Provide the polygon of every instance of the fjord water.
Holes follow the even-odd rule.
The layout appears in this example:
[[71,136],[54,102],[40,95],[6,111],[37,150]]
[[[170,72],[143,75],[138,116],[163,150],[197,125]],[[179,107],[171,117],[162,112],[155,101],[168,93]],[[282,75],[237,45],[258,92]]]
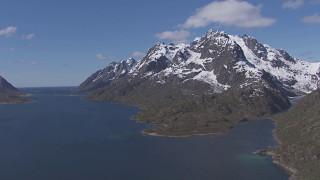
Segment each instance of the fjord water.
[[197,136],[185,138],[169,138],[143,135],[139,132],[149,126],[130,120],[131,116],[137,113],[139,109],[109,102],[95,101],[88,102],[69,89],[63,88],[32,88],[23,90],[39,98],[32,103],[8,105],[0,105],[0,179],[14,180],[25,179],[68,180],[73,179],[82,180],[154,180],[247,180],[253,179],[266,180],[283,180],[288,179],[289,175],[272,163],[271,157],[265,156],[251,155],[253,151],[275,145],[275,141],[272,136],[273,122],[268,120],[243,122],[238,125],[227,134],[216,137],[206,136]]

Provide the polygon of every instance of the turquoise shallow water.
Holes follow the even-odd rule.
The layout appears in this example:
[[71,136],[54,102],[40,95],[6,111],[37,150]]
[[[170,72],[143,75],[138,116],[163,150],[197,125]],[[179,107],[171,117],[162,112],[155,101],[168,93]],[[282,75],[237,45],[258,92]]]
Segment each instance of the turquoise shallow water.
[[67,95],[76,94],[65,88],[30,88],[24,90],[40,98],[32,103],[11,105],[0,105],[0,179],[9,180],[22,179],[43,180],[68,180],[73,179],[82,180],[105,180],[225,180],[248,180],[252,179],[267,180],[283,180],[288,179],[289,175],[273,164],[270,157],[250,154],[258,149],[263,149],[276,144],[272,137],[273,123],[268,120],[244,122],[235,127],[230,133],[216,137],[208,136],[199,136],[184,138],[175,138],[155,137],[143,135],[139,132],[149,126],[137,123],[129,118],[138,112],[138,108],[125,106],[108,102],[89,102],[84,100],[79,96],[64,96]]

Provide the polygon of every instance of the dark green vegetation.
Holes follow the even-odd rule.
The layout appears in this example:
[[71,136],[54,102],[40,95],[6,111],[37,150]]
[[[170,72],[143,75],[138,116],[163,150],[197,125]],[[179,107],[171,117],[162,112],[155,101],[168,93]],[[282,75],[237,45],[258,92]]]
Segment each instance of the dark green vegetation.
[[273,113],[278,112],[290,106],[289,102],[284,94],[274,89],[271,90],[263,89],[263,93],[258,96],[250,97],[254,90],[252,87],[242,88],[232,88],[222,93],[214,94],[206,93],[209,88],[207,84],[197,81],[190,82],[185,84],[177,84],[174,86],[170,86],[158,84],[151,84],[146,81],[132,81],[128,82],[125,78],[107,87],[89,93],[86,99],[97,100],[110,100],[140,107],[144,110],[132,118],[140,122],[158,125],[162,125],[158,128],[145,130],[145,133],[157,135],[174,136],[184,136],[200,134],[217,134],[226,133],[240,121],[250,119],[256,119],[265,117]]
[[280,142],[279,146],[273,149],[275,162],[287,168],[291,168],[294,174],[293,176],[298,179],[306,180],[319,180],[320,176],[320,88],[312,93],[306,96],[286,113],[278,115],[274,118],[276,121],[276,126],[275,135]]
[[26,94],[20,91],[13,86],[3,78],[0,75],[0,104],[9,104],[22,103],[29,102],[33,99],[29,97],[28,98]]

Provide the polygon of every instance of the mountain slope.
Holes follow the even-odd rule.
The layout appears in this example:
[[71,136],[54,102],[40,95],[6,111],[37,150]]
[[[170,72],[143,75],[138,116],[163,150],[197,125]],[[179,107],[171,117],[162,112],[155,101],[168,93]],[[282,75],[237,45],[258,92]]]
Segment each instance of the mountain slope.
[[18,90],[12,85],[2,77],[0,75],[0,91],[3,92],[7,92],[14,91],[18,92]]
[[136,60],[132,58],[129,59],[120,61],[119,63],[114,62],[110,63],[107,67],[102,70],[98,71],[92,75],[77,88],[78,91],[88,91],[100,88],[107,86],[113,81],[118,80],[126,76],[132,67],[136,64]]
[[296,178],[301,179],[317,180],[320,176],[320,171],[319,173],[320,165],[320,89],[319,89],[307,95],[286,113],[279,115],[275,117],[277,127],[275,131],[275,135],[281,143],[280,145],[273,150],[275,154],[275,161],[282,165],[288,166],[297,170]]
[[[208,133],[224,133],[242,119],[252,119],[261,118],[288,108],[290,104],[287,96],[308,93],[316,88],[320,78],[317,73],[320,63],[308,63],[292,57],[283,50],[276,50],[267,45],[263,45],[253,38],[248,36],[241,37],[229,35],[223,32],[215,32],[211,30],[204,36],[196,39],[189,44],[167,45],[160,43],[149,49],[145,56],[133,66],[127,74],[120,78],[112,77],[112,81],[103,84],[104,88],[98,88],[88,95],[88,99],[114,100],[146,108],[135,119],[141,122],[148,122],[156,124],[165,124],[162,128],[147,131],[150,133],[155,133],[169,135],[184,135]],[[88,79],[94,79],[101,80],[97,74],[103,75],[101,70]]]
[[24,97],[25,95],[26,94],[22,92],[17,89],[2,77],[0,75],[0,104],[15,103],[20,103],[27,102],[31,100],[30,98]]

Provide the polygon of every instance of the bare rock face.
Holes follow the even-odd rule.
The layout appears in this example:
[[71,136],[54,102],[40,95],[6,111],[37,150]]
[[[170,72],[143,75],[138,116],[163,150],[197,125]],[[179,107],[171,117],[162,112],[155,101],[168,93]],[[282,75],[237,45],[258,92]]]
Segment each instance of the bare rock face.
[[85,81],[79,86],[77,90],[80,91],[88,91],[93,90],[107,86],[113,81],[119,80],[127,75],[132,67],[136,64],[136,60],[132,58],[129,59],[120,61],[119,63],[114,62],[110,63],[107,67],[102,70],[100,70],[93,74]]

